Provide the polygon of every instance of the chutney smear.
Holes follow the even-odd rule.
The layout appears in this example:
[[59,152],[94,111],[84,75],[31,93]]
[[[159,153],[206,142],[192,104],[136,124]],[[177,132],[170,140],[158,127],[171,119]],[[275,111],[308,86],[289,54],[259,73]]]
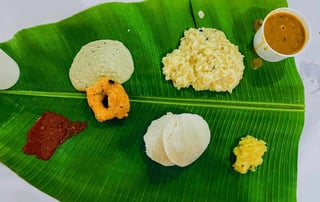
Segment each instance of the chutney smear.
[[38,158],[44,160],[49,160],[54,153],[59,145],[63,144],[67,139],[83,131],[87,126],[87,122],[76,122],[72,121],[61,115],[53,112],[45,112],[36,122],[29,131],[27,135],[27,142],[23,148],[23,152],[30,155],[34,155]]

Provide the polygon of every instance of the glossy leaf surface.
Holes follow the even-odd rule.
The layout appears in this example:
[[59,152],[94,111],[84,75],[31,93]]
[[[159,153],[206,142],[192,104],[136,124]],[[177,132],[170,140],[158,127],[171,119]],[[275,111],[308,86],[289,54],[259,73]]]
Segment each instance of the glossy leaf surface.
[[[59,22],[22,30],[15,35],[13,39],[0,44],[0,47],[16,60],[20,67],[21,77],[17,84],[11,89],[0,92],[1,111],[0,116],[0,160],[15,172],[36,187],[62,201],[227,201],[296,201],[298,143],[304,123],[304,105],[303,86],[293,59],[288,59],[278,63],[265,63],[261,69],[255,71],[250,67],[251,61],[257,55],[252,51],[253,25],[254,20],[262,18],[272,9],[288,5],[285,1],[271,0],[217,1],[201,0],[183,1],[156,0],[139,3],[109,3],[96,6]],[[162,75],[161,58],[177,47],[184,30],[192,27],[212,27],[222,30],[232,42],[238,45],[241,52],[245,57],[244,62],[246,67],[243,78],[232,94],[205,91],[197,92],[190,88],[178,90]],[[75,90],[72,86],[68,76],[69,68],[75,55],[84,44],[97,39],[115,39],[123,42],[132,53],[135,64],[135,71],[130,80],[124,84],[131,101],[131,109],[128,119],[98,123],[87,105],[84,94]],[[211,132],[211,141],[207,150],[196,162],[185,168],[161,166],[151,161],[145,154],[145,149],[142,137],[151,121],[168,112],[179,113],[187,112],[199,114],[208,122]],[[54,111],[76,121],[88,121],[88,129],[64,143],[49,161],[42,161],[23,153],[22,148],[26,141],[26,134],[35,121],[45,111]],[[268,151],[265,155],[263,165],[258,168],[256,172],[243,175],[236,173],[232,168],[233,159],[232,150],[242,136],[248,134],[262,139],[268,143]],[[200,10],[206,15],[201,19],[198,14]]]

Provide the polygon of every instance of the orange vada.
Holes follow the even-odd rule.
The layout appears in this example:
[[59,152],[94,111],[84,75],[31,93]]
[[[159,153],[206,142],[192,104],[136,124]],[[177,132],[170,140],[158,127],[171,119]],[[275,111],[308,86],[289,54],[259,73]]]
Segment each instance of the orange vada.
[[94,113],[97,121],[101,122],[115,118],[122,119],[128,117],[128,113],[130,109],[130,103],[129,98],[125,90],[121,84],[110,79],[106,77],[101,77],[95,84],[87,88],[86,89],[87,97],[87,101],[89,106]]

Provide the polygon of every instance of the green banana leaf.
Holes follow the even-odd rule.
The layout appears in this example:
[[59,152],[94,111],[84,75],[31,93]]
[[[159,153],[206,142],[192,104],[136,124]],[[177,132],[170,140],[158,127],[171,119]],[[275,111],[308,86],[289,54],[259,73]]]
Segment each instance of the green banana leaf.
[[[160,0],[152,0],[138,3],[106,3],[93,7],[59,22],[21,30],[11,40],[1,43],[0,47],[18,62],[22,74],[18,82],[13,88],[0,92],[0,161],[34,186],[61,201],[250,201],[296,201],[298,145],[304,122],[304,88],[292,58],[276,63],[264,62],[263,67],[257,70],[251,68],[251,60],[257,55],[252,51],[253,21],[264,17],[271,9],[288,6],[285,0],[230,0],[226,1],[210,0]],[[190,88],[178,90],[169,81],[165,81],[162,71],[161,58],[178,47],[183,31],[191,27],[212,27],[222,30],[232,42],[238,45],[241,52],[245,56],[244,61],[246,67],[243,78],[232,94],[205,91],[197,92]],[[135,64],[135,71],[130,80],[123,84],[131,100],[131,110],[128,118],[100,123],[95,120],[92,111],[88,108],[85,95],[73,88],[68,76],[69,68],[75,55],[84,44],[97,39],[113,39],[121,41],[131,50]],[[168,112],[200,114],[208,123],[211,131],[211,141],[207,149],[197,161],[185,168],[162,166],[147,158],[143,138],[149,123]],[[88,127],[80,134],[70,139],[60,146],[50,160],[43,161],[23,153],[22,148],[26,142],[26,134],[36,120],[45,111],[51,111],[62,114],[72,120],[88,122]],[[256,171],[243,175],[236,172],[232,169],[234,158],[232,150],[237,144],[240,138],[248,134],[252,135],[267,142],[268,150],[264,157],[264,162]],[[205,14],[204,18],[198,17],[199,10]]]

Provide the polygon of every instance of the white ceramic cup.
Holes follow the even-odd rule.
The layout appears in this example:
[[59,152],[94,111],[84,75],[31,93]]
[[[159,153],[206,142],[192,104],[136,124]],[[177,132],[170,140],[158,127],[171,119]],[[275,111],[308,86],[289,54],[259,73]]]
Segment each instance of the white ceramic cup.
[[[253,42],[254,46],[254,50],[255,50],[259,57],[266,61],[272,62],[276,62],[280,61],[289,57],[293,57],[301,52],[307,45],[309,41],[310,35],[310,29],[308,24],[305,18],[297,11],[293,9],[289,8],[279,8],[270,12],[265,18],[262,25],[255,34]],[[281,13],[285,12],[293,15],[298,19],[300,20],[305,30],[306,35],[305,37],[305,41],[303,46],[299,51],[294,53],[295,54],[288,55],[280,53],[272,49],[265,39],[264,32],[265,23],[271,15],[275,14],[280,12]]]

